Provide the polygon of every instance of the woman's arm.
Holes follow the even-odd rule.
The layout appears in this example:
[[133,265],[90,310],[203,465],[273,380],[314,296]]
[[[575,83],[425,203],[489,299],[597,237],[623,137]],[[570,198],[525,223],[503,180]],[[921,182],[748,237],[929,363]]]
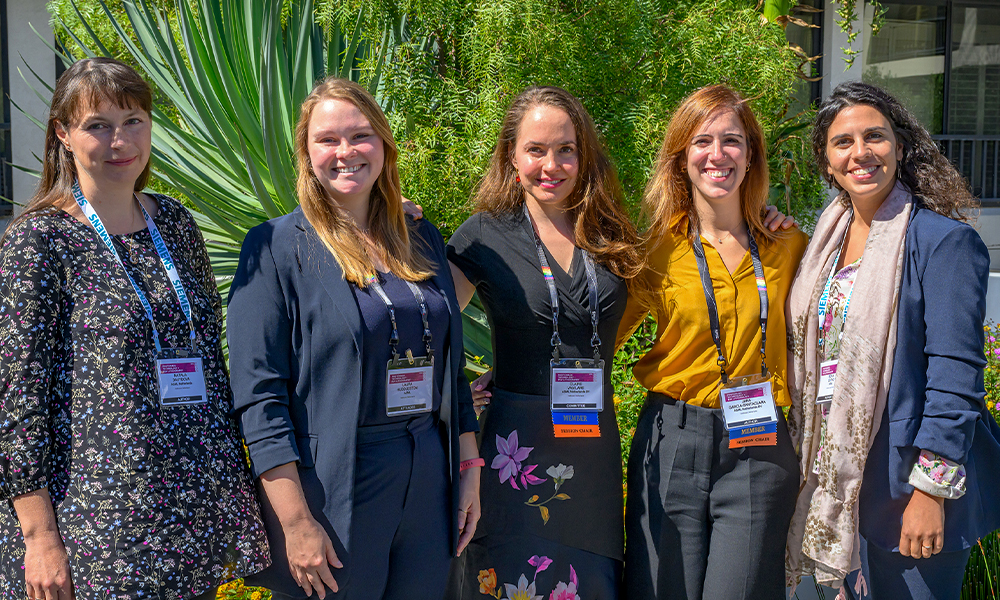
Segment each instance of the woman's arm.
[[12,498],[12,502],[22,529],[26,549],[24,561],[26,590],[28,597],[43,600],[73,600],[74,596],[67,554],[58,527],[50,496],[47,489],[41,489]]
[[285,547],[292,576],[308,597],[315,591],[321,599],[325,598],[327,586],[332,592],[337,592],[339,588],[329,567],[342,568],[342,564],[337,556],[330,537],[313,516],[306,502],[299,477],[296,463],[289,463],[270,469],[260,476],[262,486],[270,504],[274,509],[285,536]]
[[[930,253],[921,277],[921,290],[924,302],[925,350],[927,357],[927,384],[921,421],[913,445],[922,451],[963,466],[967,458],[984,401],[981,385],[983,366],[985,301],[988,278],[989,254],[979,235],[971,227],[959,226],[950,230]],[[944,544],[944,498],[916,487],[902,516],[900,554],[915,558],[928,557],[941,551]]]
[[[460,536],[458,542],[457,555],[460,555],[471,540],[476,530],[481,514],[480,497],[479,493],[480,489],[481,467],[476,466],[468,468],[460,472],[459,493],[459,518],[458,527]],[[460,434],[460,456],[462,461],[479,458],[478,447],[474,432],[468,432]]]
[[57,260],[50,251],[43,228],[36,223],[22,222],[8,236],[0,257],[0,339],[4,339],[4,349],[0,357],[0,500],[11,500],[22,528],[25,546],[24,576],[29,596],[49,600],[72,598],[72,585],[68,559],[58,527],[47,486],[51,478],[52,432],[49,425],[54,378],[63,360],[61,307],[63,301]]
[[460,308],[464,310],[471,300],[476,290],[475,286],[471,283],[465,275],[453,262],[449,261],[449,265],[452,275],[454,281],[457,300]]

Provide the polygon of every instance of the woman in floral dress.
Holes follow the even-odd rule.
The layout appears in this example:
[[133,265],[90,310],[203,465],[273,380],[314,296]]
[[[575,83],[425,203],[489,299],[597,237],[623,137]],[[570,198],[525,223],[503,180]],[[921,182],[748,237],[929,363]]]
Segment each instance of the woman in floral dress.
[[0,596],[6,599],[109,600],[214,598],[217,586],[268,566],[268,547],[242,446],[230,415],[231,395],[221,347],[221,304],[204,243],[191,215],[178,201],[163,195],[140,193],[149,179],[151,90],[132,68],[112,59],[97,58],[77,62],[60,77],[51,102],[41,185],[24,212],[7,230],[0,255],[0,374],[0,497],[8,505],[0,514]]

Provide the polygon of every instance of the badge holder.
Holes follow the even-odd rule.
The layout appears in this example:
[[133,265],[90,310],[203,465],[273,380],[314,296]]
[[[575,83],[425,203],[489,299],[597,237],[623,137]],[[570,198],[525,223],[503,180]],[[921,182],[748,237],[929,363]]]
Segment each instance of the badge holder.
[[550,360],[550,409],[552,416],[555,437],[600,437],[599,414],[603,410],[604,388],[604,361],[600,359],[570,358]]
[[192,349],[182,348],[161,348],[157,353],[156,360],[160,405],[166,407],[191,405],[207,403],[207,393],[203,367],[203,360],[199,353]]
[[772,384],[769,374],[765,373],[733,378],[720,390],[720,402],[726,427],[729,434],[729,445],[730,449],[752,446],[773,446],[777,444],[777,410],[774,402]]
[[433,355],[414,357],[409,349],[405,356],[394,355],[387,363],[386,385],[387,393],[387,416],[393,417],[431,412],[433,404],[433,382],[434,366]]
[[388,417],[398,417],[433,412],[434,366],[432,340],[427,306],[421,289],[411,282],[406,283],[420,307],[426,355],[414,357],[411,350],[407,349],[404,356],[400,356],[397,351],[399,336],[394,305],[383,289],[376,275],[368,275],[367,281],[387,307],[392,327],[389,343],[391,351],[391,359],[387,362],[386,377],[386,413]]

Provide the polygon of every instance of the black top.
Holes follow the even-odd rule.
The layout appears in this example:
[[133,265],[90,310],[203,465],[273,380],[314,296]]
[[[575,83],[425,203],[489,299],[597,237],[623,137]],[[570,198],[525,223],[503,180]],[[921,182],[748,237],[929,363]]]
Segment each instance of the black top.
[[[457,266],[477,289],[490,324],[495,362],[493,380],[497,387],[521,394],[549,394],[549,362],[551,358],[552,313],[548,290],[542,274],[530,224],[521,211],[513,215],[494,216],[487,213],[476,213],[459,227],[448,243],[448,259]],[[576,248],[569,273],[564,272],[546,248],[545,253],[553,273],[560,301],[559,329],[562,342],[561,355],[565,357],[593,357],[587,279],[581,250]],[[601,354],[606,363],[605,384],[609,387],[616,332],[626,306],[627,288],[626,283],[598,262],[597,273],[600,302],[599,334],[602,341]]]
[[[158,398],[152,328],[122,265],[146,294],[164,347],[190,347],[189,327],[147,229],[112,237],[123,264],[118,263],[92,227],[59,210],[39,212],[10,227],[0,255],[0,479],[0,598],[24,598],[24,549],[22,532],[8,499],[42,488],[48,491],[68,555],[77,598],[109,595],[179,599],[199,594],[231,577],[249,575],[268,565],[267,543],[241,441],[231,416],[231,393],[221,346],[221,302],[204,242],[191,214],[175,199],[155,194],[159,210],[154,218],[188,295],[203,365],[208,403],[162,408]],[[166,579],[163,564],[172,564]]]
[[[387,364],[391,357],[390,339],[392,327],[387,306],[371,286],[361,289],[352,284],[352,290],[362,318],[363,340],[361,403],[358,416],[358,426],[367,426],[403,422],[416,415],[389,417],[386,411],[386,376]],[[404,280],[391,273],[380,273],[380,284],[393,304],[397,322],[399,338],[397,351],[402,357],[407,349],[411,349],[413,356],[426,356],[426,346],[423,340],[423,327],[419,304]],[[428,282],[418,282],[419,286],[424,295],[428,311],[435,361],[433,411],[439,411],[444,373],[444,353],[446,349],[450,315],[446,299],[440,290]]]

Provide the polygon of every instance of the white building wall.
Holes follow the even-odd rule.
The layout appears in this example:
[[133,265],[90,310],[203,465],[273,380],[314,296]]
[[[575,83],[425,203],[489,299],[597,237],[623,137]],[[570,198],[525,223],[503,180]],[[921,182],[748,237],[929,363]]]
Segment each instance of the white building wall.
[[[39,164],[34,155],[42,155],[44,141],[44,132],[20,111],[24,110],[44,123],[47,119],[48,107],[29,87],[29,82],[44,95],[48,94],[25,66],[29,66],[50,85],[54,85],[56,60],[53,52],[45,43],[52,44],[54,39],[46,6],[46,0],[7,0],[8,59],[11,106],[11,129],[12,161],[14,165],[37,169]],[[15,168],[12,177],[14,203],[25,203],[33,195],[37,182],[36,178]]]

